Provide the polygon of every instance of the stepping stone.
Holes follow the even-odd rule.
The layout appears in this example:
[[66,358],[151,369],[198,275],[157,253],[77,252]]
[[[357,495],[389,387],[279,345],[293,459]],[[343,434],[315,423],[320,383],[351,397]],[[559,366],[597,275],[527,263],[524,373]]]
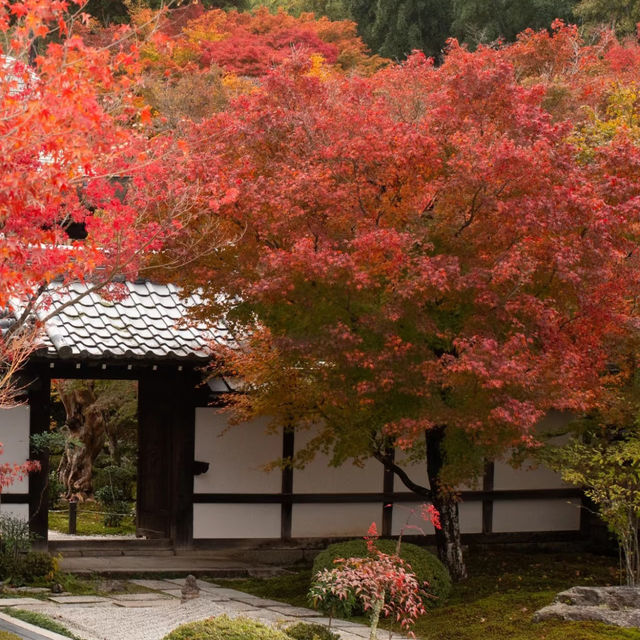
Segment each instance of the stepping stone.
[[146,600],[114,600],[113,603],[116,606],[126,608],[143,608],[162,607],[166,607],[167,599],[163,598],[159,600],[158,599]]
[[161,593],[169,597],[181,599],[182,595],[181,589],[162,589]]
[[[219,589],[220,587],[219,585],[198,579],[196,583],[201,590]],[[181,587],[184,585],[186,578],[180,578],[176,579],[168,579],[165,581]]]
[[234,601],[241,602],[259,608],[287,607],[288,605],[277,601],[261,598],[247,594],[243,594],[228,598]]
[[283,615],[290,616],[298,618],[321,618],[322,614],[309,609],[290,606],[283,606],[281,602],[278,606],[272,606],[268,608],[273,611],[274,611]]
[[[256,608],[244,603],[230,600],[226,601],[224,605],[220,605],[226,610],[233,612],[240,612],[255,611]],[[265,611],[264,609],[259,611]]]
[[108,603],[112,601],[108,598],[97,596],[80,596],[73,595],[71,596],[52,596],[48,599],[58,604],[83,604]]
[[165,602],[171,598],[161,593],[136,593],[132,594],[121,594],[116,596],[112,596],[113,600],[118,601],[160,601]]
[[29,593],[31,594],[50,593],[51,589],[44,587],[19,587],[14,590],[19,593]]
[[170,589],[175,589],[175,582],[172,580],[144,579],[133,579],[128,581],[138,586],[154,590],[160,591]]
[[0,598],[0,608],[5,607],[19,607],[33,605],[40,605],[44,602],[41,600],[25,597],[27,598]]

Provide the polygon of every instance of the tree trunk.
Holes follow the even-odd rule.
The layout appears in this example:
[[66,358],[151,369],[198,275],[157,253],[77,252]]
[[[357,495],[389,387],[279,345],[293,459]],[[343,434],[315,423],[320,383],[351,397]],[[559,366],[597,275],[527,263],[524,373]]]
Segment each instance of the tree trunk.
[[425,431],[427,473],[432,494],[431,498],[434,506],[440,514],[441,529],[435,530],[437,548],[439,557],[449,570],[452,580],[456,582],[467,579],[467,571],[463,556],[460,532],[458,503],[454,495],[442,489],[439,476],[444,463],[443,443],[445,430],[442,426]]
[[106,433],[105,420],[101,411],[95,407],[96,398],[92,383],[81,387],[58,383],[58,390],[66,412],[66,425],[69,430],[68,440],[58,468],[58,476],[64,486],[67,499],[84,500],[93,496],[92,478],[93,464],[104,446]]

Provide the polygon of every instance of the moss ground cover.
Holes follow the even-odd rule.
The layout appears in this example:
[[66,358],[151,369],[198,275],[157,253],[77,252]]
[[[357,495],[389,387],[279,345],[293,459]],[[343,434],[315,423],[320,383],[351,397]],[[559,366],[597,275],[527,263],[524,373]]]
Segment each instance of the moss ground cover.
[[[124,517],[120,525],[112,527],[105,526],[104,521],[104,507],[96,503],[85,502],[78,506],[77,527],[77,535],[125,535],[135,533],[135,528],[134,515]],[[68,533],[68,511],[64,510],[60,511],[52,511],[49,512],[49,528],[64,533]]]
[[[558,591],[577,585],[619,584],[617,559],[586,554],[487,552],[478,549],[469,552],[469,566],[470,578],[464,583],[454,586],[450,598],[421,618],[414,629],[417,637],[426,640],[489,640],[495,638],[516,640],[640,640],[640,630],[622,629],[595,623],[569,623],[558,621],[535,624],[530,620],[534,611],[551,602]],[[285,601],[298,606],[306,606],[306,593],[312,572],[305,570],[292,575],[261,580],[253,579],[225,581],[227,586],[268,598]]]

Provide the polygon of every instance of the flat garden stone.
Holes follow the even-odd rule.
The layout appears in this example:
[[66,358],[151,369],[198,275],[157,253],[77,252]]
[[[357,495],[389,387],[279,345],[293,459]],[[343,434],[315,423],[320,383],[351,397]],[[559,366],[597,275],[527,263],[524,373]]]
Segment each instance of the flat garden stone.
[[640,588],[621,586],[614,587],[574,587],[558,594],[552,604],[537,611],[533,617],[533,622],[538,622],[551,619],[557,619],[569,621],[597,621],[616,626],[629,628],[634,627],[640,627]]
[[136,593],[132,594],[121,594],[112,596],[113,599],[119,601],[153,601],[153,600],[166,602],[171,597],[160,593]]
[[129,608],[141,608],[162,607],[166,606],[167,599],[163,598],[159,599],[135,600],[124,600],[117,598],[119,599],[114,599],[113,603],[115,606]]
[[313,617],[318,618],[322,617],[322,614],[309,609],[290,606],[280,604],[279,606],[273,606],[269,607],[270,610],[282,615],[291,616],[297,618],[308,618]]
[[49,596],[49,600],[58,604],[83,604],[106,603],[110,602],[109,598],[98,596],[70,595],[72,596]]
[[0,607],[17,607],[42,604],[42,601],[37,599],[26,597],[20,598],[0,598]]
[[[171,589],[176,589],[176,583],[172,580],[144,579],[132,579],[128,581],[135,585],[153,590],[161,591]],[[184,583],[183,579],[180,584]]]
[[181,589],[163,589],[160,593],[165,595],[169,597],[177,598],[181,599],[182,595]]
[[232,600],[245,603],[255,607],[262,608],[289,607],[285,604],[277,601],[256,597],[258,596],[252,596],[249,594],[241,594],[243,595],[232,596]]

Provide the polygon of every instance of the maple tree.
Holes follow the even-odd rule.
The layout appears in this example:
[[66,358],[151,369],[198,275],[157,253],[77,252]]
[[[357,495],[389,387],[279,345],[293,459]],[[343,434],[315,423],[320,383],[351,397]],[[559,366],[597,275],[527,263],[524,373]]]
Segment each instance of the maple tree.
[[[485,459],[494,459],[516,444],[535,444],[535,424],[550,408],[583,412],[597,401],[609,338],[629,328],[629,293],[636,284],[637,185],[632,177],[639,150],[623,132],[598,145],[587,160],[572,138],[589,120],[583,106],[599,107],[613,91],[611,79],[632,84],[637,44],[619,45],[613,38],[587,48],[574,29],[557,22],[552,33],[525,33],[513,46],[469,52],[453,42],[439,68],[419,53],[370,77],[317,76],[303,56],[295,56],[263,79],[259,90],[233,100],[225,111],[194,126],[192,151],[184,167],[210,191],[206,215],[237,234],[233,242],[196,263],[183,280],[187,287],[199,286],[208,303],[203,314],[224,314],[248,335],[244,349],[224,353],[226,367],[242,376],[246,393],[230,398],[239,421],[258,415],[270,415],[274,428],[315,428],[317,434],[292,462],[303,465],[320,449],[331,452],[334,465],[373,456],[439,511],[442,527],[436,534],[440,554],[456,580],[466,575],[461,553],[455,486],[480,475]],[[425,459],[428,480],[410,477],[402,464],[405,458]]]

